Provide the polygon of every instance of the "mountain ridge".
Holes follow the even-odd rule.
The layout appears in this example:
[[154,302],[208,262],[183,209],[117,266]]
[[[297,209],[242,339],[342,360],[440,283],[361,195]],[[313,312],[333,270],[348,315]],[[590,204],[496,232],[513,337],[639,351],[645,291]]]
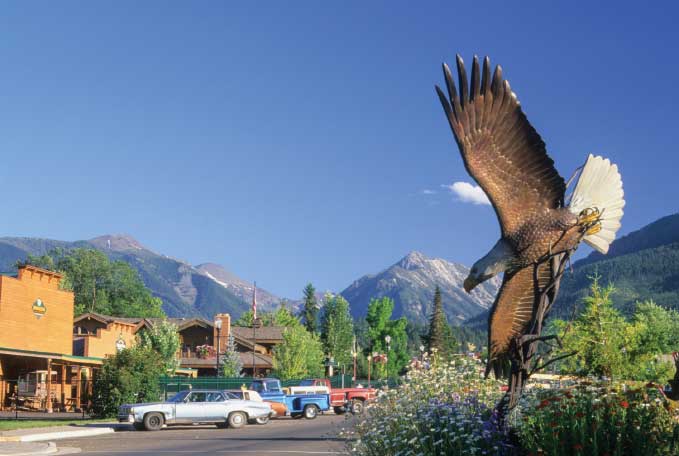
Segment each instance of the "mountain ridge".
[[396,317],[405,316],[410,320],[421,323],[428,321],[431,310],[435,286],[441,286],[444,308],[450,323],[456,325],[481,313],[491,305],[500,282],[496,277],[478,287],[470,295],[465,292],[462,285],[469,272],[469,268],[459,263],[455,263],[439,258],[430,258],[418,251],[412,251],[391,266],[375,274],[367,274],[356,280],[344,290],[340,294],[351,303],[352,313],[355,317],[365,316],[370,299],[386,296],[393,299],[395,303],[394,313]]

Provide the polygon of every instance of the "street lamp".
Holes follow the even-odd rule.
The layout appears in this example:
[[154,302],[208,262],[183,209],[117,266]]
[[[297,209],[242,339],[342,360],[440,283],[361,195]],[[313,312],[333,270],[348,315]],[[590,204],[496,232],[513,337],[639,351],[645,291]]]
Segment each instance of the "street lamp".
[[357,356],[358,354],[355,348],[354,348],[351,353],[351,355],[353,359],[353,377],[352,379],[355,384],[356,381],[357,359]]
[[368,365],[368,388],[372,387],[371,386],[371,361],[372,355],[370,354],[367,355]]
[[221,331],[222,323],[221,319],[215,319],[214,324],[217,330],[216,358],[216,369],[217,373],[216,376],[220,378],[220,351]]
[[425,349],[424,345],[420,345],[419,348],[421,355],[421,361],[423,361],[424,351]]
[[386,335],[385,337],[385,341],[387,345],[387,352],[390,352],[390,347],[391,337],[390,335]]

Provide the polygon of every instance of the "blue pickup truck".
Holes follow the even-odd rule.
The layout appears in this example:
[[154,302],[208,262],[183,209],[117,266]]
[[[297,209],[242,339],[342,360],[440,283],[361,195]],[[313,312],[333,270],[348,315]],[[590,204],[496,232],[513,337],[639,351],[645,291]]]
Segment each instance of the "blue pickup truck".
[[251,390],[257,391],[263,400],[267,401],[283,403],[287,409],[287,413],[293,418],[299,418],[314,419],[321,412],[329,410],[330,406],[330,399],[329,394],[286,394],[281,387],[280,380],[273,378],[255,379],[250,386]]

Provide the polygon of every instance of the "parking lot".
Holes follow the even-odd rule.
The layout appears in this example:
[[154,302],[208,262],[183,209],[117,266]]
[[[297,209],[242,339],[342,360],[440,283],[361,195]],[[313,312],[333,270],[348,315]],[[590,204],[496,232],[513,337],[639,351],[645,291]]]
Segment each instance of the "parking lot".
[[119,455],[133,455],[146,454],[163,455],[186,454],[249,455],[258,454],[265,455],[288,454],[346,454],[345,446],[338,436],[338,432],[345,423],[345,417],[327,413],[312,420],[283,418],[272,420],[266,425],[249,425],[239,429],[218,429],[214,426],[192,426],[172,427],[156,432],[135,431],[131,428],[110,435],[79,439],[58,441],[58,447],[80,448],[84,455],[106,454]]

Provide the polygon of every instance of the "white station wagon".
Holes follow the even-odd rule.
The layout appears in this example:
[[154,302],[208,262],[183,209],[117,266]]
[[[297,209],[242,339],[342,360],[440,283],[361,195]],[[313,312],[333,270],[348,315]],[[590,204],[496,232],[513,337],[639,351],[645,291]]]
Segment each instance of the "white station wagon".
[[250,420],[255,421],[259,424],[267,424],[273,410],[266,403],[240,399],[226,392],[217,390],[195,390],[180,392],[165,402],[153,403],[126,404],[119,407],[118,416],[118,421],[132,423],[137,430],[157,431],[166,425],[197,424],[215,424],[220,428],[240,428]]

